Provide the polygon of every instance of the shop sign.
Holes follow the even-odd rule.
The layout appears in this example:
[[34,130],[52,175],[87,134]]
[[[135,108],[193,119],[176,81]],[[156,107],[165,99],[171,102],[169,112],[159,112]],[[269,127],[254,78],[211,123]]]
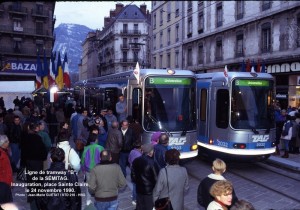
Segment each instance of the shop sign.
[[37,65],[35,61],[23,61],[9,60],[7,61],[6,61],[1,70],[1,72],[21,73],[35,73],[37,68]]
[[267,73],[276,73],[293,72],[299,72],[300,70],[300,62],[293,62],[291,63],[286,63],[270,65],[266,66],[267,70]]

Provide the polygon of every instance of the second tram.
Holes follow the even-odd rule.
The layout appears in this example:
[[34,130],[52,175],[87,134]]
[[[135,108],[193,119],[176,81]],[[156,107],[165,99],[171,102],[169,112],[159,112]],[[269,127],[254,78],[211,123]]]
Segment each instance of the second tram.
[[75,94],[75,99],[79,100],[85,107],[93,107],[99,113],[100,108],[106,108],[110,107],[115,113],[115,106],[118,101],[118,95],[122,94],[126,97],[128,115],[132,115],[142,126],[144,131],[142,135],[142,143],[150,142],[151,136],[154,132],[159,131],[168,133],[169,137],[169,147],[178,149],[181,153],[180,159],[191,158],[198,155],[196,131],[196,78],[194,72],[187,70],[150,69],[140,69],[139,77],[136,77],[133,71],[124,72],[90,79],[76,83],[74,88]]
[[197,99],[198,115],[197,120],[198,128],[197,132],[199,149],[200,152],[216,153],[219,155],[227,157],[253,157],[263,159],[268,158],[271,154],[275,152],[275,127],[273,103],[274,101],[274,79],[270,74],[264,73],[236,72],[227,72],[228,77],[225,77],[223,72],[197,74]]

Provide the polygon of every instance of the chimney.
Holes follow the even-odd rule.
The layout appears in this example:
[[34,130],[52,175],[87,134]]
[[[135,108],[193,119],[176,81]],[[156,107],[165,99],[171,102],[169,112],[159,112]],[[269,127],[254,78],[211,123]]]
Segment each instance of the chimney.
[[142,12],[142,13],[146,15],[146,11],[147,5],[145,4],[141,5],[140,4],[140,9]]
[[116,15],[116,14],[115,10],[110,10],[110,18],[114,18]]
[[110,20],[110,17],[105,17],[104,20],[104,27],[105,27],[109,24]]
[[117,2],[115,11],[116,13],[114,14],[118,15],[122,10],[124,6],[122,3],[118,3]]

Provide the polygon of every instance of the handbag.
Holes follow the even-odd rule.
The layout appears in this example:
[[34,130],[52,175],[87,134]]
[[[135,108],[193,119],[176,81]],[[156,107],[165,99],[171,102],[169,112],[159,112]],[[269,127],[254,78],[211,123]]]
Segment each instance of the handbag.
[[158,198],[155,202],[155,209],[158,210],[173,210],[173,209],[170,198],[169,197],[169,191],[168,178],[167,169],[165,168],[167,180],[168,193],[168,197],[160,198]]
[[17,173],[17,180],[22,181],[26,181],[26,176],[25,171],[26,173],[26,168],[25,167],[21,167]]

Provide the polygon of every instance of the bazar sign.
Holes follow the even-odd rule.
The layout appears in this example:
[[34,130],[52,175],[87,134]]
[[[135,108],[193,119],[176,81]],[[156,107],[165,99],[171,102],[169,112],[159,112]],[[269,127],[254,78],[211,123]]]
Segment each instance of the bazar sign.
[[288,63],[276,64],[267,66],[267,73],[273,73],[290,72],[296,72],[300,71],[300,62],[291,62],[293,63]]
[[8,60],[6,62],[1,70],[3,72],[21,73],[35,73],[37,68],[37,66],[36,62],[32,61],[22,61]]

